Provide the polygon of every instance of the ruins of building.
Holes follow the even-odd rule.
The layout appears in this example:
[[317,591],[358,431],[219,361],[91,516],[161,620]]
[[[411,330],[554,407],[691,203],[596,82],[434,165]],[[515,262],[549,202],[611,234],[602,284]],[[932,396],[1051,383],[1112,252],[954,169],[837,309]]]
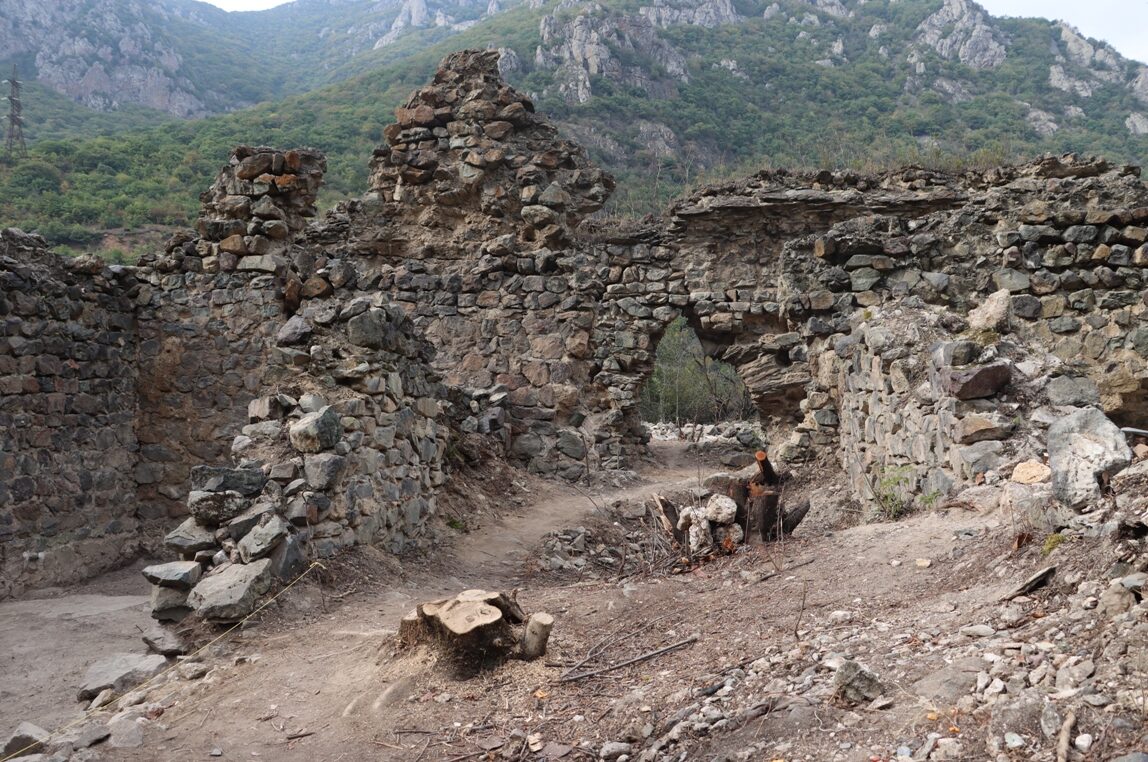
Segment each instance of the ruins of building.
[[[1146,408],[1148,191],[1135,168],[1069,156],[958,176],[914,167],[873,177],[847,171],[801,174],[773,171],[701,190],[652,223],[584,222],[607,201],[614,182],[498,77],[496,51],[468,51],[448,56],[432,82],[398,110],[371,162],[370,190],[317,219],[314,206],[325,162],[317,151],[240,147],[206,195],[197,228],[131,268],[56,258],[39,238],[7,229],[0,236],[0,596],[95,575],[167,540],[185,559],[257,567],[261,586],[273,573],[289,574],[304,557],[367,541],[401,551],[425,535],[453,435],[475,434],[533,472],[576,480],[595,470],[626,468],[647,442],[636,404],[664,327],[684,315],[712,355],[734,364],[762,414],[791,423],[793,435],[779,450],[789,461],[831,452],[858,493],[873,500],[880,476],[896,470],[895,490],[904,495],[944,495],[1018,460],[1039,456],[1042,442],[1015,418],[1041,406],[1099,406],[1119,423],[1142,423]],[[160,603],[175,611],[187,605],[185,590]],[[1060,364],[1025,361],[1034,347]]]

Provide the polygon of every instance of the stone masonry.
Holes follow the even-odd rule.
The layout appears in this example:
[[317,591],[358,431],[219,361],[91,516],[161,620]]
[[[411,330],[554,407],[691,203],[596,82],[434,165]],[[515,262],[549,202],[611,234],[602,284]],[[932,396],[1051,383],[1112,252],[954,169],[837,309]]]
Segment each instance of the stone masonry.
[[[371,189],[310,223],[324,162],[317,151],[240,147],[207,194],[197,228],[131,269],[52,262],[32,237],[4,233],[0,413],[18,425],[3,433],[0,524],[6,590],[84,576],[103,561],[36,573],[55,547],[78,551],[60,515],[99,515],[80,530],[140,540],[184,522],[167,543],[204,576],[177,569],[155,581],[171,611],[197,607],[210,618],[230,618],[252,602],[244,595],[213,610],[205,595],[242,576],[252,597],[267,586],[291,545],[305,558],[364,541],[400,550],[423,541],[451,432],[472,435],[533,471],[572,479],[629,465],[648,439],[636,402],[666,325],[685,315],[709,353],[736,366],[763,415],[791,426],[792,436],[774,449],[786,460],[833,457],[849,474],[856,493],[871,500],[890,489],[908,499],[945,495],[1055,450],[1042,431],[1064,419],[1091,436],[1111,433],[1088,409],[1141,426],[1148,411],[1148,308],[1142,295],[1148,258],[1148,192],[1137,169],[1069,156],[958,176],[915,168],[885,174],[768,172],[703,190],[675,205],[664,219],[609,225],[587,218],[606,201],[614,182],[497,76],[497,52],[467,51],[449,56],[431,83],[402,106],[371,161]],[[1099,476],[1124,455],[1110,452],[1103,464],[1081,465],[1082,483],[1045,487],[1075,509]],[[84,447],[84,426],[96,427],[102,460],[85,462]],[[80,325],[101,349],[75,350]],[[56,475],[44,484],[38,464],[54,462]]]

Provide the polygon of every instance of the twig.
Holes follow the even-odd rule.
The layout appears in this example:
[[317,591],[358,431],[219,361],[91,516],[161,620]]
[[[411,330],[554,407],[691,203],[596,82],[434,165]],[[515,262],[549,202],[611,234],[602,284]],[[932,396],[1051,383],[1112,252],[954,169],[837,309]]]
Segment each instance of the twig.
[[286,735],[286,740],[290,741],[299,739],[310,736],[315,735],[315,731],[305,731]]
[[1067,762],[1069,753],[1072,730],[1076,722],[1076,716],[1075,711],[1070,710],[1065,718],[1059,732],[1056,750],[1056,756],[1057,762]]
[[665,647],[638,656],[616,664],[587,672],[560,678],[558,682],[571,682],[592,676],[619,669],[637,663],[648,660],[678,649],[697,641],[699,636],[694,635]]
[[803,588],[800,608],[795,623],[793,632],[795,640],[799,640],[799,629],[802,617],[805,609],[808,584],[808,580],[803,580]]

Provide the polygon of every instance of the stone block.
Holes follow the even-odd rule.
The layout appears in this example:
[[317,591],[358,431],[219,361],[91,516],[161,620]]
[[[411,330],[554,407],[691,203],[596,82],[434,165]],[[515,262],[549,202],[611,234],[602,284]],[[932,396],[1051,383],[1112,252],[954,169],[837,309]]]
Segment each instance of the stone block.
[[187,503],[189,512],[199,523],[210,527],[217,526],[228,521],[243,512],[248,507],[248,500],[236,491],[215,492],[199,491],[193,491],[189,493]]
[[961,400],[977,399],[992,397],[1001,391],[1011,380],[1011,366],[1006,363],[994,363],[994,364],[963,369],[954,369],[949,371],[945,383],[947,393]]
[[269,555],[287,535],[289,525],[282,517],[272,514],[264,514],[268,517],[261,523],[251,528],[249,532],[238,541],[238,549],[245,564]]
[[267,592],[271,584],[270,560],[265,558],[249,564],[231,564],[203,578],[190,593],[187,601],[199,616],[210,621],[230,622],[242,619],[253,611],[259,596]]
[[142,571],[143,576],[150,582],[155,585],[183,590],[189,589],[200,579],[202,568],[199,563],[192,561],[177,561],[145,567]]
[[254,496],[261,492],[267,481],[267,477],[261,470],[252,468],[231,468],[214,466],[198,465],[191,468],[191,489],[195,491],[218,492],[234,491],[244,496]]
[[298,452],[315,453],[334,447],[342,435],[342,426],[338,415],[332,407],[328,406],[314,412],[307,414],[289,426],[289,437],[292,445]]
[[1054,495],[1064,504],[1075,509],[1083,508],[1100,497],[1098,477],[1114,475],[1129,465],[1133,457],[1123,432],[1097,408],[1083,408],[1057,421],[1049,428],[1047,443]]

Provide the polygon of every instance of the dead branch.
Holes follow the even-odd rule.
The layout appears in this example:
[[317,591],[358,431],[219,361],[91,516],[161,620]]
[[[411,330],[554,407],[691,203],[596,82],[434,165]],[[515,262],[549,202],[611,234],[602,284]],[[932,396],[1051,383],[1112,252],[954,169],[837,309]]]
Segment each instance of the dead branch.
[[698,636],[694,635],[665,647],[654,651],[648,652],[622,662],[595,670],[565,677],[559,679],[559,682],[571,682],[607,672],[613,671],[637,663],[652,659],[698,641]]

